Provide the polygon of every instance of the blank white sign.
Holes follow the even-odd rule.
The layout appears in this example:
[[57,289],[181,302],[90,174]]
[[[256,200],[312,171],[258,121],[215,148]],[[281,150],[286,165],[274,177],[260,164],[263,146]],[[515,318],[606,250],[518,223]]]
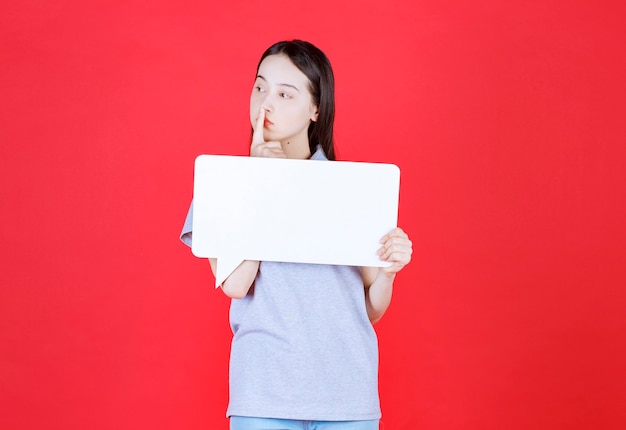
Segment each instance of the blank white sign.
[[217,258],[216,286],[220,285],[243,260],[278,261],[284,262],[384,267],[390,264],[380,261],[377,252],[380,238],[397,225],[400,170],[393,164],[261,158],[238,156],[199,155],[195,161],[192,253],[203,258]]

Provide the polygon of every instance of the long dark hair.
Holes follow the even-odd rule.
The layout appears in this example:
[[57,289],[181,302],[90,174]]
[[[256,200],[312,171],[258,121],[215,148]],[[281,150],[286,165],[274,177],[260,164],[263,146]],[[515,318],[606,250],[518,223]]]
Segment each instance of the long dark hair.
[[335,160],[334,141],[334,120],[335,112],[334,89],[334,75],[329,61],[325,54],[311,43],[300,40],[292,40],[275,43],[264,52],[257,67],[257,73],[261,63],[267,56],[279,54],[286,55],[297,68],[305,74],[309,81],[309,90],[318,109],[318,120],[311,123],[308,129],[308,136],[311,155],[320,144],[328,160]]

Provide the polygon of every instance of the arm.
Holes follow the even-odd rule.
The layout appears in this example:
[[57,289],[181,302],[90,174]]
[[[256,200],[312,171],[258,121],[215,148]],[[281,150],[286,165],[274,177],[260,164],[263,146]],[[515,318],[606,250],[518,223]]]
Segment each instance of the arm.
[[[221,285],[223,291],[229,298],[242,298],[246,296],[257,274],[260,262],[259,261],[245,260],[237,267]],[[250,149],[250,156],[273,158],[286,158],[280,142],[272,141],[266,142],[263,135],[265,115],[265,110],[261,108],[253,128],[253,134]],[[216,274],[216,259],[209,259],[213,274]]]
[[[221,285],[222,290],[228,297],[238,299],[242,298],[246,296],[257,274],[260,262],[252,260],[245,260],[231,273]],[[210,257],[209,261],[214,275],[216,272],[217,259],[211,258]]]
[[412,243],[402,229],[396,228],[384,236],[381,240],[382,245],[378,252],[380,259],[384,261],[393,262],[391,266],[382,268],[372,267],[362,267],[361,272],[364,284],[366,308],[370,321],[374,324],[380,320],[389,306],[392,297],[393,285],[396,275],[404,266],[410,262],[412,251]]

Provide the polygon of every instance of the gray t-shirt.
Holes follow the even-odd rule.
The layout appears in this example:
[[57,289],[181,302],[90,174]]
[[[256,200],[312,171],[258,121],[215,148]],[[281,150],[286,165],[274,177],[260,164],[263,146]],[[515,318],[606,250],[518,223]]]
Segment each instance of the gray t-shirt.
[[[230,361],[230,401],[226,415],[231,415],[307,420],[369,420],[381,418],[378,391],[378,347],[376,334],[368,318],[365,306],[363,282],[358,267],[272,262],[262,261],[253,285],[245,298],[231,300],[230,319],[233,336]],[[191,215],[188,215],[181,237],[186,244],[191,245]],[[319,148],[310,159],[326,159]]]

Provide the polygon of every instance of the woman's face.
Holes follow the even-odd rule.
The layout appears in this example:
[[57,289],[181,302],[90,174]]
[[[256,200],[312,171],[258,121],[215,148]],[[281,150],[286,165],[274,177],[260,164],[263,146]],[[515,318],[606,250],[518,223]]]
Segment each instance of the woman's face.
[[265,109],[264,140],[269,141],[278,141],[284,144],[308,145],[308,137],[307,133],[310,122],[317,120],[318,108],[313,102],[309,89],[309,80],[291,61],[287,56],[279,54],[268,56],[261,62],[251,95],[250,102],[250,117],[253,128],[261,109]]

